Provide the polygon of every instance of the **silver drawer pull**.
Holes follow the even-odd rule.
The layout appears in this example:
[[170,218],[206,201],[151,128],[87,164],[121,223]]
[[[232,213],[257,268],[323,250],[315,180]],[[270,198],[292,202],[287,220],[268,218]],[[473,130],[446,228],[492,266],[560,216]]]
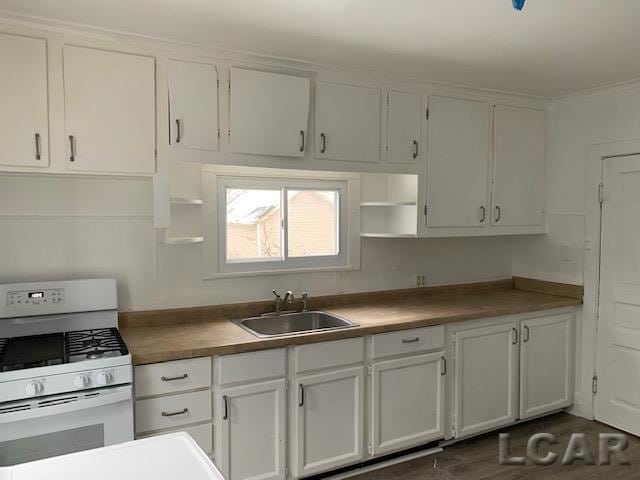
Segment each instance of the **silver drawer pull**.
[[408,344],[409,343],[414,343],[419,342],[419,337],[415,337],[415,338],[408,339],[404,339],[403,338],[402,343]]
[[185,408],[180,411],[172,412],[161,412],[161,415],[164,417],[169,417],[186,414],[189,412],[188,408]]
[[186,373],[182,374],[184,375],[173,377],[169,377],[163,376],[162,375],[161,380],[166,382],[168,381],[172,381],[181,380],[188,378],[188,374]]

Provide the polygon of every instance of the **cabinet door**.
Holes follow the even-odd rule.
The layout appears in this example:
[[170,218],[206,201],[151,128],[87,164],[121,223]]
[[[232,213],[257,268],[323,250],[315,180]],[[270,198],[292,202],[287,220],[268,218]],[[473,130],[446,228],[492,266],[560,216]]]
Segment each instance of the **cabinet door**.
[[277,380],[237,387],[225,388],[220,391],[215,426],[221,430],[221,444],[217,447],[216,462],[227,480],[250,480],[285,479],[285,442],[286,412],[285,379]]
[[65,123],[68,165],[68,169],[89,172],[131,174],[153,174],[155,170],[155,66],[154,58],[81,47],[64,46],[64,57]]
[[315,143],[316,157],[326,159],[350,161],[378,162],[380,158],[380,90],[376,89],[323,82],[318,82],[316,86],[316,138]]
[[475,101],[441,97],[429,97],[429,104],[427,190],[427,227],[480,227],[488,223],[488,187],[490,106],[486,103]]
[[455,437],[461,437],[489,430],[512,423],[517,419],[518,369],[518,338],[517,321],[503,324],[460,331],[454,333],[455,349],[455,373],[454,390],[455,394],[454,415]]
[[562,314],[531,319],[522,321],[521,327],[520,396],[520,418],[524,419],[566,407],[572,403],[573,393],[573,365],[574,361],[573,314]]
[[294,426],[296,438],[294,440],[294,476],[299,477],[329,470],[361,460],[363,455],[363,367],[354,367],[326,373],[299,377],[295,385],[295,403]]
[[498,226],[535,226],[543,224],[545,156],[545,111],[498,105],[495,107],[494,128],[494,181],[492,197],[492,224]]
[[168,63],[170,123],[170,143],[173,148],[208,150],[215,151],[219,149],[218,110],[218,75],[215,65],[173,60]]
[[277,156],[304,157],[308,138],[308,125],[310,94],[310,82],[308,78],[233,68],[231,72],[230,117],[230,152]]
[[18,166],[38,166],[45,167],[49,165],[48,144],[47,63],[46,40],[1,34],[0,39],[0,65],[4,66],[0,79],[0,130],[2,134],[0,164]]
[[387,98],[387,146],[386,157],[388,162],[409,163],[418,162],[421,155],[421,121],[423,113],[422,104],[422,97],[418,95],[389,91]]
[[372,365],[371,404],[371,433],[373,454],[377,455],[413,446],[443,437],[444,365],[443,352],[379,362]]

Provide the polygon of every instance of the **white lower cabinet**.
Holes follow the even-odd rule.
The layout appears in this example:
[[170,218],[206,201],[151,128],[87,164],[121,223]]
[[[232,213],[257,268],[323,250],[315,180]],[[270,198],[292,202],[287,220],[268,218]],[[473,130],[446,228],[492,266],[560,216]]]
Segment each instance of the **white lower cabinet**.
[[521,324],[520,399],[520,418],[525,419],[568,406],[572,403],[573,391],[573,370],[574,357],[573,314],[560,314],[523,320]]
[[371,422],[372,454],[377,455],[411,447],[444,437],[443,419],[444,393],[444,380],[446,372],[446,362],[442,352],[428,354],[377,362],[372,365],[370,407]]
[[293,451],[295,459],[293,465],[295,477],[305,476],[326,471],[359,461],[363,458],[363,446],[364,366],[359,366],[297,377],[295,384],[296,392],[294,396],[296,403],[293,418],[294,426]]
[[217,410],[216,423],[220,432],[220,447],[216,456],[216,462],[227,480],[273,480],[285,478],[285,463],[286,398],[285,379],[280,379],[258,383],[221,389],[219,393],[219,406]]

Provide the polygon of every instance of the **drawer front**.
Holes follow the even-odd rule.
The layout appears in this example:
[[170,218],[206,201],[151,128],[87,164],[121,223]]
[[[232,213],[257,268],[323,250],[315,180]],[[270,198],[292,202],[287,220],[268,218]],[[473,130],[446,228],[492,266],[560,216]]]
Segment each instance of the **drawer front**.
[[207,387],[211,387],[211,357],[198,358],[136,366],[134,385],[136,398],[173,393]]
[[399,355],[429,351],[444,348],[444,326],[434,326],[373,335],[372,338],[372,358],[376,359],[381,358]]
[[219,357],[217,362],[218,370],[217,381],[219,385],[283,377],[286,375],[286,353],[285,349],[274,349],[270,350],[223,356]]
[[136,433],[143,433],[160,429],[173,428],[186,424],[210,421],[212,417],[212,408],[211,391],[202,391],[136,401]]
[[162,435],[177,432],[186,432],[193,438],[203,451],[209,455],[213,454],[213,428],[211,423],[180,428],[173,430],[164,431],[150,434],[145,434],[137,436],[138,439]]
[[295,348],[295,369],[296,373],[345,366],[364,362],[364,337],[358,337],[349,339],[311,344],[299,346]]

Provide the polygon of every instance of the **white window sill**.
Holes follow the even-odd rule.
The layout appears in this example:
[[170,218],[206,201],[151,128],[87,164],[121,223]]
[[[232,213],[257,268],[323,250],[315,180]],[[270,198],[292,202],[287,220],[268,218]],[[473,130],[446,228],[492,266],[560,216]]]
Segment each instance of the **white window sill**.
[[282,275],[306,273],[334,272],[343,271],[350,271],[357,270],[360,268],[349,265],[343,266],[321,267],[296,268],[288,269],[265,270],[241,272],[229,272],[209,273],[204,276],[203,280],[210,280],[223,278],[244,277],[251,277],[271,275]]

